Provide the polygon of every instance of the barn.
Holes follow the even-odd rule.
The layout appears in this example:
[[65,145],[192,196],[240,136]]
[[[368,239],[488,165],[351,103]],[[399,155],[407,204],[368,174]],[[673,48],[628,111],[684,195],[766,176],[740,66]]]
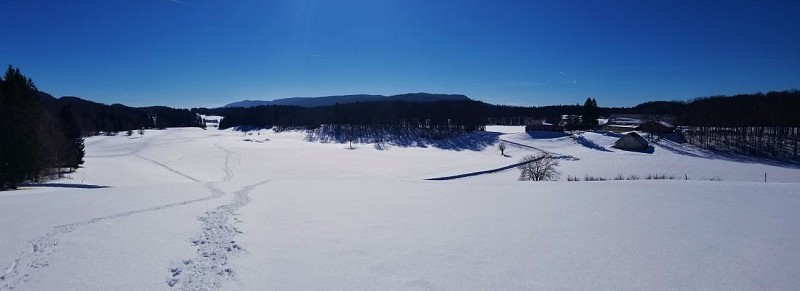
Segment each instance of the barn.
[[649,144],[645,139],[635,132],[631,132],[626,134],[614,143],[616,144],[613,146],[619,149],[630,150],[644,150],[648,148]]

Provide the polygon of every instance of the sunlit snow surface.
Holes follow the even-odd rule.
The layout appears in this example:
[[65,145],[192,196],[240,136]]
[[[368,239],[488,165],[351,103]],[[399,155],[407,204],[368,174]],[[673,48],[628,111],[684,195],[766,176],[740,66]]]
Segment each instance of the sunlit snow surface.
[[[144,135],[87,138],[86,166],[69,178],[51,182],[51,187],[36,186],[0,193],[0,289],[31,290],[322,290],[518,290],[522,289],[641,290],[798,290],[800,281],[800,169],[790,164],[714,153],[667,141],[658,142],[650,152],[627,152],[612,148],[615,136],[589,132],[575,137],[521,133],[522,127],[488,127],[510,146],[502,157],[495,142],[478,151],[423,147],[379,146],[305,142],[303,132],[243,132],[193,129],[148,130]],[[561,182],[518,182],[516,169],[449,181],[429,181],[425,179],[493,169],[516,163],[524,155],[547,151],[560,158]],[[663,173],[680,179],[590,182],[566,182],[566,177],[644,176]]]

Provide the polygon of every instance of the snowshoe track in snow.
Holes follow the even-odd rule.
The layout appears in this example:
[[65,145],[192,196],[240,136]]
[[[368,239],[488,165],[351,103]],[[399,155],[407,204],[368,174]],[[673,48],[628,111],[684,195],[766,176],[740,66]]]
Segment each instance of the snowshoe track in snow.
[[201,198],[168,204],[142,209],[123,212],[101,217],[93,218],[78,222],[55,227],[44,235],[37,238],[31,241],[29,247],[16,258],[13,264],[4,275],[0,277],[0,290],[11,290],[26,282],[35,270],[48,266],[52,256],[58,246],[60,237],[73,232],[76,228],[107,220],[125,217],[146,212],[156,211],[222,197],[225,193],[213,187],[212,183],[206,183],[205,187],[211,190],[212,194]]
[[167,170],[171,172],[184,177],[195,182],[199,183],[203,182],[182,172],[176,170],[166,165],[165,164],[154,160],[140,155],[139,154],[135,154],[135,156],[148,161],[166,169]]
[[[36,270],[49,266],[51,258],[59,243],[59,238],[72,232],[76,228],[107,220],[125,217],[145,212],[156,211],[222,197],[226,193],[212,186],[213,183],[209,182],[203,185],[210,190],[212,194],[201,198],[168,204],[142,209],[123,212],[101,217],[93,218],[75,223],[67,224],[55,227],[45,234],[31,241],[27,249],[20,254],[14,261],[13,265],[0,278],[0,290],[11,290],[28,281],[28,280]],[[160,162],[145,157],[135,153],[134,155],[157,165],[171,172],[198,183],[202,183],[202,181],[170,167]],[[225,166],[226,178],[232,176],[229,172],[228,168],[229,158],[231,153],[225,149],[227,154]]]
[[249,192],[255,188],[268,182],[268,180],[247,186],[238,191],[234,192],[235,196],[231,203],[220,206],[213,210],[206,212],[204,216],[198,218],[202,223],[202,230],[199,235],[191,239],[191,244],[197,247],[197,257],[172,263],[169,268],[169,273],[166,283],[170,287],[179,290],[205,290],[216,289],[220,287],[224,279],[235,278],[235,273],[228,263],[231,256],[244,250],[233,238],[240,232],[233,224],[234,217],[236,211],[250,203]]
[[225,172],[225,176],[222,180],[226,182],[229,181],[233,178],[233,173],[230,167],[232,152],[222,147],[217,144],[214,145],[226,153],[224,166],[223,169],[224,174]]

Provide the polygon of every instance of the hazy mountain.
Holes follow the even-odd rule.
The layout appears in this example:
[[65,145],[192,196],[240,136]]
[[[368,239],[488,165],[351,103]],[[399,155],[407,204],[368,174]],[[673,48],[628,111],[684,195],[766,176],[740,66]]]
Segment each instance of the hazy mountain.
[[300,97],[276,99],[271,101],[247,100],[228,104],[222,107],[251,107],[265,105],[289,105],[305,107],[314,107],[334,105],[337,103],[341,104],[372,101],[397,101],[420,102],[433,102],[443,100],[470,100],[467,96],[456,94],[440,94],[418,93],[403,94],[390,96],[362,94],[318,97]]

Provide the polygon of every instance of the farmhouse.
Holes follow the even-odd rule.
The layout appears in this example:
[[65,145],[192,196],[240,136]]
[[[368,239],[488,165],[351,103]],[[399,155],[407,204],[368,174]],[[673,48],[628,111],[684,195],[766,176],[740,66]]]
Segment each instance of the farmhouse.
[[635,132],[631,132],[626,134],[614,143],[616,144],[613,146],[619,149],[630,150],[644,150],[648,148],[649,144],[645,139]]

